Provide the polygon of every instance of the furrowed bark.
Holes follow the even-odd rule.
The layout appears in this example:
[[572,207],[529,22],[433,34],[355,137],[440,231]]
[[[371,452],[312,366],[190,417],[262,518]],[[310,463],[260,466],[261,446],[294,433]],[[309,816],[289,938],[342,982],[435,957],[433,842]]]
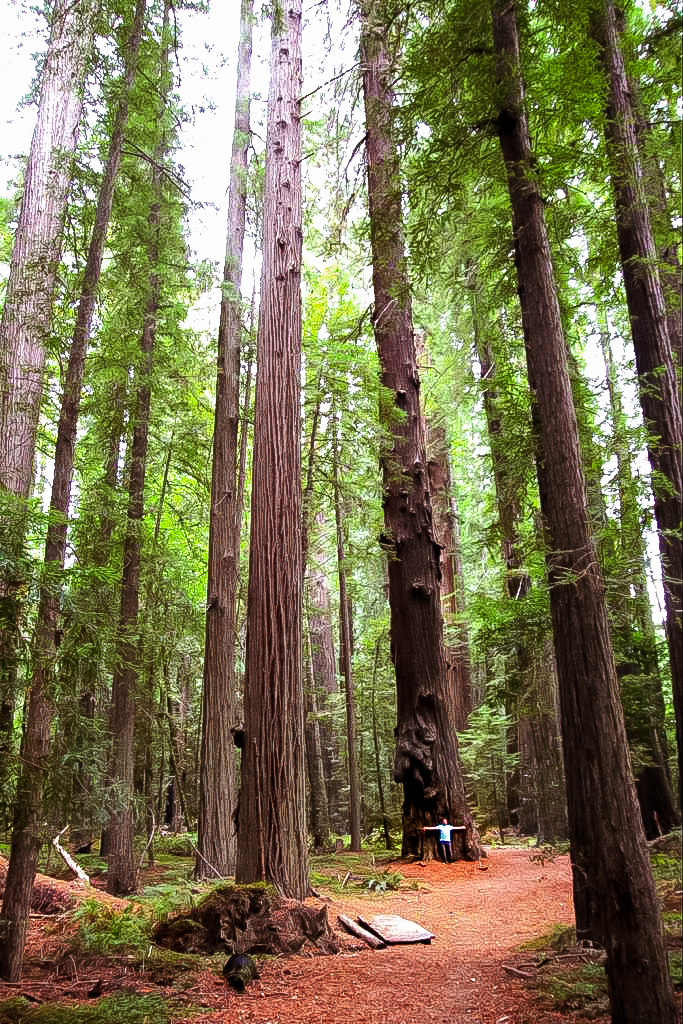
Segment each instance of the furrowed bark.
[[238,883],[268,879],[285,895],[302,900],[308,893],[307,851],[305,813],[305,755],[302,662],[302,610],[300,452],[301,255],[302,247],[300,98],[302,94],[301,41],[302,0],[294,0],[275,12],[272,34],[263,224],[263,263],[259,322],[253,456],[252,506],[245,690],[245,736],[243,749],[236,876]]
[[223,876],[234,872],[235,844],[230,827],[230,810],[235,804],[235,781],[234,748],[230,735],[235,701],[235,657],[241,516],[238,512],[237,460],[238,452],[242,262],[246,217],[246,183],[247,153],[250,140],[250,86],[253,0],[242,0],[235,119],[231,162],[227,241],[218,343],[216,399],[214,426],[211,512],[210,521],[203,696],[198,849],[201,855],[196,858],[195,874],[204,877],[208,860]]

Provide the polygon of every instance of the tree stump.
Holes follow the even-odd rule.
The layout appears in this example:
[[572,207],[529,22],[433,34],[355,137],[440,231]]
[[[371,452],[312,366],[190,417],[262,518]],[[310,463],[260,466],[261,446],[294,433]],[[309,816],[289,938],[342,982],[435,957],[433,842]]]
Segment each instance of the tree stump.
[[195,907],[159,924],[154,931],[155,942],[163,948],[184,953],[211,953],[220,952],[276,955],[296,953],[309,940],[321,953],[337,953],[341,944],[329,927],[326,907],[319,908],[280,896],[273,887],[262,883],[248,885],[218,885]]

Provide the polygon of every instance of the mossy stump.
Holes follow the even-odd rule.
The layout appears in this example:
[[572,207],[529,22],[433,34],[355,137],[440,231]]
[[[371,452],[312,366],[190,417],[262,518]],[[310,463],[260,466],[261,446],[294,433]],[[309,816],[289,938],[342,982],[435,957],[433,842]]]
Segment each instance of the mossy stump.
[[217,952],[277,955],[297,953],[307,941],[323,953],[337,953],[341,946],[330,927],[326,907],[320,908],[280,896],[272,886],[258,883],[249,885],[218,885],[193,908],[157,925],[152,936],[160,947],[178,952],[212,954]]

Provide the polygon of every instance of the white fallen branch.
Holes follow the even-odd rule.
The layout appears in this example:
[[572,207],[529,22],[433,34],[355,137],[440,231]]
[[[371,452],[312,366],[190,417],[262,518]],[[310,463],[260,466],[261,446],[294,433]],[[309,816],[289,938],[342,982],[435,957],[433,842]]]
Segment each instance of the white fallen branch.
[[86,884],[90,885],[90,881],[89,877],[86,873],[61,845],[60,839],[68,829],[68,823],[56,837],[52,840],[52,844],[61,858],[72,871],[76,874],[78,878]]

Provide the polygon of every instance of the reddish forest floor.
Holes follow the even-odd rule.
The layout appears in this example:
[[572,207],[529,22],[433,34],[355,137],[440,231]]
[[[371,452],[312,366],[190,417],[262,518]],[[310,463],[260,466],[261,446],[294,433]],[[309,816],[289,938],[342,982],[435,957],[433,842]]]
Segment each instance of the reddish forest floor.
[[[24,980],[17,986],[0,985],[0,1000],[23,993],[36,1003],[84,1001],[89,987],[106,994],[118,991],[160,994],[170,1002],[172,1024],[396,1024],[558,1024],[587,1019],[608,1024],[605,1000],[582,1007],[570,1001],[560,1010],[556,1001],[534,987],[544,972],[580,966],[588,957],[577,950],[551,954],[550,964],[539,966],[536,951],[520,951],[517,947],[550,932],[554,925],[573,923],[569,859],[561,855],[543,863],[534,858],[535,850],[497,847],[479,865],[460,862],[451,865],[393,862],[382,866],[405,876],[399,891],[370,896],[335,894],[327,899],[330,923],[337,927],[337,915],[397,914],[417,922],[436,936],[431,945],[405,945],[374,951],[345,935],[343,952],[335,956],[319,956],[310,951],[294,957],[265,959],[260,962],[260,977],[241,996],[224,987],[217,962],[180,983],[172,971],[167,979],[152,971],[105,961],[74,962],[71,970],[64,971],[64,931],[53,925],[45,929],[46,917],[32,917]],[[127,904],[102,894],[102,900],[119,909]],[[55,886],[74,891],[75,883],[55,882]]]

